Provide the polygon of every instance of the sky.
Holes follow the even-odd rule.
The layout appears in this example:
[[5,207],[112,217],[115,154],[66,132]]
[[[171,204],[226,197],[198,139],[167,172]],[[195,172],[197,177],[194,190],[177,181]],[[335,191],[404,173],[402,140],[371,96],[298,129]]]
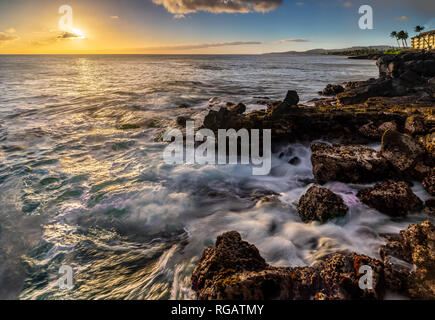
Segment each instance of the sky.
[[[329,49],[376,45],[397,45],[397,41],[389,37],[392,30],[406,30],[412,38],[415,34],[414,29],[415,25],[424,25],[427,31],[435,29],[435,0],[300,0],[296,1],[284,0],[80,0],[0,0],[0,54],[66,54],[73,53],[142,54],[256,54],[269,52],[298,51],[320,48]],[[373,30],[360,30],[358,23],[361,16],[358,11],[361,5],[370,5],[373,9]],[[68,5],[72,11],[72,19],[68,20],[65,15],[68,11],[59,12],[59,7]]]

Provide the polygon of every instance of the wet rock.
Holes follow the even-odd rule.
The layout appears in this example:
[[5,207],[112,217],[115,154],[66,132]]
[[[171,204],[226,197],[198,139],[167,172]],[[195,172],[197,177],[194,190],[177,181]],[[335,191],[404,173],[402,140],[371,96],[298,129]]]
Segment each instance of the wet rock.
[[313,173],[317,182],[322,183],[330,181],[338,181],[350,183],[365,183],[377,181],[388,176],[389,172],[389,166],[387,160],[381,156],[378,152],[365,146],[357,145],[348,146],[336,144],[330,146],[324,143],[315,143],[311,145],[312,153],[311,160],[313,167]]
[[424,141],[423,143],[425,147],[426,150],[433,156],[435,153],[435,132],[428,134],[424,137]]
[[435,168],[433,168],[423,181],[422,184],[424,188],[430,195],[435,196]]
[[284,98],[284,103],[288,104],[289,105],[297,105],[299,102],[299,97],[296,91],[289,90],[286,95],[285,100]]
[[[379,299],[383,297],[384,289],[383,267],[381,261],[353,253],[337,253],[329,255],[311,267],[275,267],[266,264],[253,245],[241,240],[241,236],[235,230],[218,236],[215,247],[205,249],[201,259],[192,274],[192,288],[196,293],[198,299],[239,300],[254,300],[275,299],[290,300],[295,299],[302,300],[317,299],[321,300],[332,299]],[[358,284],[360,276],[359,272],[361,265],[367,265],[373,268],[373,289],[360,289]]]
[[333,96],[343,92],[345,90],[343,86],[336,84],[328,84],[323,90],[318,93],[325,96]]
[[405,126],[405,132],[411,135],[422,134],[426,133],[427,130],[425,124],[424,119],[425,118],[421,116],[417,116],[413,115],[414,116],[410,116],[406,119]]
[[425,151],[422,145],[420,144],[411,137],[393,130],[387,130],[382,137],[382,144],[381,155],[390,162],[398,175],[403,178],[415,178],[420,174],[414,170],[418,163],[423,161],[425,156]]
[[435,198],[430,198],[425,201],[425,207],[424,212],[430,216],[431,216],[435,217]]
[[393,88],[393,83],[391,79],[374,79],[368,81],[353,88],[345,91],[337,95],[338,102],[342,105],[351,105],[365,102],[368,98],[372,97],[383,96],[391,96],[396,94]]
[[288,162],[289,164],[297,166],[295,165],[297,165],[301,163],[301,162],[300,158],[296,157],[291,158]]
[[[419,299],[435,299],[435,226],[429,221],[425,221],[420,224],[412,224],[405,230],[400,231],[399,236],[389,240],[386,245],[381,247],[380,254],[385,266],[385,272],[387,287],[399,288],[401,292],[412,298]],[[403,270],[404,262],[414,265],[413,269]],[[403,276],[398,278],[399,273]]]
[[325,222],[336,217],[345,216],[349,208],[344,203],[343,199],[338,195],[326,188],[321,188],[313,185],[300,199],[298,205],[298,209],[299,215],[304,222],[307,223],[313,221]]
[[385,214],[392,216],[404,216],[409,212],[417,211],[423,208],[423,203],[412,191],[408,184],[402,181],[398,182],[394,181],[386,181],[375,185],[373,188],[371,188],[360,190],[357,195],[360,200],[367,205]]
[[240,102],[236,105],[229,107],[228,108],[229,111],[232,112],[239,114],[243,114],[246,110],[246,105]]
[[385,122],[380,125],[381,126],[377,126],[372,122],[370,122],[366,124],[359,129],[359,133],[365,137],[372,139],[380,139],[386,130],[397,130],[397,124],[393,121],[388,121],[390,122]]
[[282,116],[283,115],[293,112],[297,105],[299,101],[299,97],[296,91],[291,91],[289,90],[283,102],[273,107],[272,110],[271,114],[272,118],[277,118]]
[[192,120],[188,117],[184,116],[178,116],[176,120],[177,124],[181,126],[185,126],[187,121]]
[[228,129],[232,128],[237,130],[244,127],[247,121],[243,115],[239,113],[243,107],[233,108],[221,107],[218,111],[210,110],[208,114],[204,117],[203,126],[217,132],[218,129]]

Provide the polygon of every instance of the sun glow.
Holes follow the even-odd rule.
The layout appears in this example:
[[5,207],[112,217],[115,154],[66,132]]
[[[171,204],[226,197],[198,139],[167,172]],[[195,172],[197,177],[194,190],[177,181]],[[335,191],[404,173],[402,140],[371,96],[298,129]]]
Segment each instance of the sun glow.
[[84,33],[79,29],[75,28],[73,28],[72,31],[73,34],[77,36],[73,38],[70,39],[86,39],[86,37]]

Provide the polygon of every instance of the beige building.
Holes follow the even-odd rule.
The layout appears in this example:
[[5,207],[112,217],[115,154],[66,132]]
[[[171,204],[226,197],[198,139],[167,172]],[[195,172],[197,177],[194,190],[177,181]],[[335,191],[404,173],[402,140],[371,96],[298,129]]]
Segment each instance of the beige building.
[[435,29],[431,31],[425,32],[418,35],[412,38],[411,43],[411,47],[414,49],[418,49],[435,48]]

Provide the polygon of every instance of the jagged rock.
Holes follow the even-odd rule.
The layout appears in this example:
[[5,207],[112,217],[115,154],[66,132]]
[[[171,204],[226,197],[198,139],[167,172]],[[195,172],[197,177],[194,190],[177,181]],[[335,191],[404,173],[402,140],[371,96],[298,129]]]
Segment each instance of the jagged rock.
[[384,97],[403,96],[408,95],[412,92],[419,92],[420,96],[424,101],[433,102],[434,100],[430,94],[424,93],[428,85],[427,80],[435,75],[435,55],[432,53],[407,53],[396,55],[385,55],[380,57],[377,62],[380,77],[377,79],[369,79],[368,81],[352,82],[346,86],[345,91],[337,95],[338,102],[343,105],[357,104],[362,103],[373,97]]
[[291,91],[289,90],[283,102],[272,108],[271,116],[274,118],[277,118],[288,113],[293,112],[299,101],[299,97],[296,91]]
[[311,145],[312,154],[311,159],[313,167],[313,173],[317,182],[322,183],[330,181],[338,181],[352,183],[366,183],[380,180],[388,176],[389,172],[389,166],[387,161],[376,151],[365,146],[355,145],[349,146],[334,144],[333,146],[323,143],[315,143]]
[[296,91],[290,90],[287,93],[285,98],[284,101],[286,103],[289,105],[297,105],[299,102],[299,97]]
[[295,157],[291,158],[288,162],[290,164],[295,166],[301,163],[301,159],[297,157]]
[[236,105],[228,107],[228,109],[230,112],[234,112],[238,114],[243,114],[246,110],[246,105],[240,102]]
[[433,168],[428,176],[423,180],[422,184],[424,188],[427,192],[433,196],[435,196],[435,168]]
[[345,216],[349,208],[344,203],[343,199],[338,195],[326,188],[321,188],[313,185],[300,199],[298,205],[298,209],[299,215],[303,221],[307,223],[313,221],[325,222],[336,217]]
[[396,55],[385,55],[381,57],[377,60],[377,63],[379,70],[380,77],[400,78],[405,72],[411,71],[425,77],[433,77],[435,74],[435,55],[432,53],[428,53],[421,52],[417,53],[404,53]]
[[424,145],[426,150],[431,154],[435,154],[435,132],[429,134],[424,137]]
[[393,88],[393,83],[391,79],[381,79],[375,79],[369,80],[363,84],[362,83],[355,87],[351,89],[345,91],[337,95],[338,102],[342,105],[351,105],[365,102],[368,98],[372,97],[381,96],[391,96],[396,94]]
[[[329,255],[312,267],[274,267],[266,264],[259,254],[255,246],[241,240],[241,236],[234,230],[223,234],[217,238],[215,247],[205,249],[201,259],[192,275],[192,288],[196,293],[198,299],[238,300],[291,299],[382,299],[384,292],[383,264],[378,260],[354,253],[337,253]],[[360,277],[359,270],[362,265],[367,265],[373,268],[373,289],[360,289],[358,283]]]
[[359,133],[365,137],[372,139],[380,139],[386,130],[397,130],[397,125],[394,121],[386,122],[382,123],[380,126],[376,126],[371,120],[370,122],[366,124],[359,129]]
[[[381,247],[380,254],[385,266],[385,272],[387,287],[395,289],[406,295],[416,299],[435,299],[435,226],[429,221],[425,221],[420,224],[411,224],[406,230],[402,230],[399,236],[389,240],[386,245]],[[403,262],[414,265],[416,270],[404,267]],[[396,276],[401,275],[400,279]]]
[[241,108],[237,108],[233,109],[225,107],[221,107],[218,111],[210,110],[208,114],[204,117],[203,126],[217,132],[218,129],[228,129],[233,128],[237,130],[244,127],[245,123],[247,122],[245,118],[240,112]]
[[185,126],[187,121],[192,119],[188,118],[190,117],[182,116],[178,116],[176,120],[177,124],[181,126]]
[[414,116],[410,116],[406,119],[405,126],[405,132],[410,134],[411,135],[422,134],[426,133],[427,130],[424,122],[424,118],[422,116],[418,116],[412,115]]
[[430,198],[425,201],[425,207],[424,212],[430,216],[434,216],[435,218],[435,198]]
[[422,174],[416,172],[415,168],[419,162],[423,162],[425,155],[425,151],[422,145],[421,145],[411,137],[393,130],[387,130],[382,137],[382,142],[381,155],[390,162],[398,175],[403,178],[416,178]]
[[318,93],[325,96],[333,96],[343,92],[345,90],[343,87],[343,86],[335,84],[328,84],[323,90]]
[[357,195],[360,200],[367,205],[381,212],[391,216],[404,216],[409,212],[416,211],[422,209],[423,203],[412,191],[408,184],[402,181],[398,182],[394,181],[386,181],[375,185],[373,188],[371,188],[360,190]]

